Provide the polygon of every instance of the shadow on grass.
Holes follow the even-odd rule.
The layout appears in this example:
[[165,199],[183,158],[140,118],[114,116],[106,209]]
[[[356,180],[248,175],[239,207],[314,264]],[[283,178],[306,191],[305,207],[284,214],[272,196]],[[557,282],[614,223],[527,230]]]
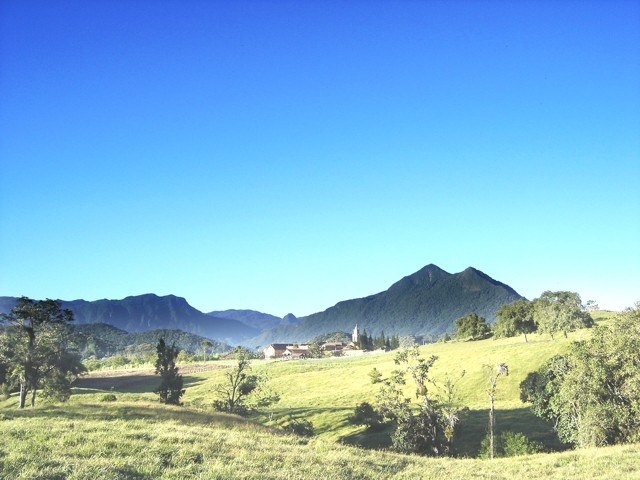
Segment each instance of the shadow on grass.
[[[153,393],[160,383],[160,377],[157,375],[137,374],[127,375],[109,377],[80,377],[74,382],[73,386],[79,389],[78,393],[96,393],[96,391],[127,393]],[[184,387],[190,387],[195,386],[203,382],[206,378],[191,375],[184,377]],[[88,388],[93,391],[87,391]]]
[[106,403],[102,404],[66,404],[37,406],[33,409],[29,408],[23,410],[15,409],[10,410],[6,409],[2,412],[4,419],[9,420],[21,418],[31,418],[54,419],[74,421],[88,420],[93,421],[110,421],[121,420],[130,421],[143,420],[151,423],[172,420],[188,425],[202,425],[211,424],[227,426],[234,425],[255,424],[244,418],[219,412],[205,412],[179,407],[166,406],[159,404],[155,405],[131,403]]
[[[495,411],[496,427],[496,435],[508,431],[524,434],[529,439],[541,443],[547,451],[559,451],[566,450],[568,446],[560,442],[552,424],[536,416],[528,406],[514,409],[500,409]],[[488,432],[489,410],[484,408],[479,410],[472,410],[468,412],[456,434],[456,439],[453,443],[457,456],[474,457],[478,455],[481,442]]]
[[[521,433],[531,440],[542,443],[547,451],[562,451],[570,447],[561,442],[550,423],[534,415],[528,407],[507,410],[496,410],[496,434],[508,431]],[[454,452],[456,457],[476,457],[479,452],[481,442],[487,434],[489,412],[487,408],[478,410],[470,410],[464,417],[454,439]],[[341,438],[342,442],[364,448],[377,449],[390,448],[393,425],[387,425],[378,431],[361,430]]]
[[[276,406],[263,411],[256,412],[250,417],[256,422],[264,424],[270,422],[282,423],[291,420],[311,420],[314,424],[314,428],[316,435],[322,434],[333,431],[335,429],[342,426],[346,423],[346,417],[353,413],[353,407],[311,407],[289,408]],[[344,420],[335,420],[320,424],[311,417],[319,415],[325,415],[328,414],[343,414]]]

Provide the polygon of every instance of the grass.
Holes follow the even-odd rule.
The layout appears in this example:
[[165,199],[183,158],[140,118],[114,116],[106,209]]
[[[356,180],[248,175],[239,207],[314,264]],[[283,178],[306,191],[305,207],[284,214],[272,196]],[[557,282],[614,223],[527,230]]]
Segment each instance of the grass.
[[[568,339],[560,338],[552,341],[548,336],[530,335],[528,344],[522,337],[472,342],[457,342],[432,344],[421,347],[421,354],[438,356],[431,374],[439,384],[448,376],[459,377],[464,369],[465,374],[458,384],[458,390],[463,403],[471,408],[458,445],[458,454],[464,456],[474,456],[486,431],[488,402],[486,393],[487,377],[484,366],[507,362],[510,372],[509,376],[500,378],[496,395],[498,429],[522,432],[530,438],[544,443],[550,450],[562,449],[551,426],[533,415],[519,399],[519,385],[528,373],[536,369],[548,358],[565,350],[572,341],[588,336],[588,330],[571,333]],[[367,436],[362,428],[351,425],[347,420],[357,404],[364,401],[373,402],[380,386],[371,384],[368,374],[375,366],[386,378],[395,367],[393,351],[388,353],[361,357],[296,361],[254,362],[254,369],[268,375],[270,387],[281,395],[281,401],[254,418],[258,422],[274,426],[280,425],[291,416],[304,418],[313,422],[318,437],[333,441],[343,441],[369,447],[383,447],[388,445],[388,437],[379,433]],[[185,404],[204,408],[212,402],[212,385],[222,380],[222,370],[199,373],[199,378],[187,391],[184,397]],[[435,386],[431,388],[436,395],[440,391]]]
[[41,407],[26,411],[5,410],[0,421],[0,479],[173,479],[196,478],[219,479],[349,479],[484,478],[489,479],[535,478],[582,479],[586,478],[627,479],[638,478],[640,470],[637,460],[640,446],[632,445],[492,460],[458,459],[433,459],[344,446],[319,438],[309,440],[288,435],[232,416],[195,411],[188,408],[162,406],[154,402],[120,400],[116,403],[104,404],[85,401],[92,395],[88,394],[65,405]]
[[[355,405],[363,401],[373,402],[379,386],[371,384],[367,373],[375,366],[386,378],[395,367],[392,353],[360,357],[295,361],[254,362],[254,369],[269,376],[269,386],[281,395],[281,402],[248,420],[211,411],[213,385],[222,380],[223,368],[185,375],[185,407],[160,406],[152,392],[159,380],[145,372],[126,372],[121,376],[83,380],[68,403],[56,405],[39,404],[36,409],[15,410],[15,398],[0,402],[0,479],[77,479],[150,478],[264,479],[305,478],[342,479],[491,478],[625,479],[640,478],[640,444],[542,454],[505,459],[483,460],[468,458],[434,459],[397,454],[384,449],[390,443],[387,432],[369,434],[347,421]],[[470,409],[457,440],[458,456],[475,457],[487,425],[486,374],[482,365],[509,364],[510,376],[500,378],[496,398],[498,430],[513,430],[543,443],[549,451],[563,450],[550,426],[533,415],[528,407],[519,401],[519,382],[548,358],[567,349],[571,341],[589,336],[588,330],[571,333],[569,339],[532,335],[526,345],[522,338],[433,344],[421,347],[422,354],[439,356],[432,370],[434,379],[441,382],[447,374],[457,377],[463,369],[466,373],[458,385],[461,398]],[[278,427],[291,416],[312,420],[317,435],[310,439],[284,435]],[[100,402],[105,393],[114,393],[116,402]],[[378,448],[365,450],[354,445]]]

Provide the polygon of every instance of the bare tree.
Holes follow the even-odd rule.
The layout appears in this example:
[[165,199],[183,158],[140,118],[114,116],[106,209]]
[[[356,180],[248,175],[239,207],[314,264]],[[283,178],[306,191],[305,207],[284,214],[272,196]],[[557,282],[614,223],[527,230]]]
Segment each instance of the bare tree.
[[490,449],[490,458],[494,459],[495,453],[495,444],[494,440],[495,424],[494,400],[497,383],[498,378],[503,375],[508,377],[508,367],[505,363],[501,363],[494,366],[484,365],[484,369],[488,372],[489,387],[487,391],[489,398],[490,405],[489,414],[489,427]]

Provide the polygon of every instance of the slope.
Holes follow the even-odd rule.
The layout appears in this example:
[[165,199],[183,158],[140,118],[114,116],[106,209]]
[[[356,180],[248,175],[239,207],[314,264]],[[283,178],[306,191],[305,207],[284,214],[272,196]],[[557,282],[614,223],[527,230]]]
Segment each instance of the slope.
[[[434,343],[419,348],[424,356],[437,355],[437,359],[430,374],[436,383],[441,384],[449,376],[456,380],[464,370],[466,375],[457,383],[458,393],[463,403],[471,409],[458,444],[459,452],[464,455],[475,455],[486,432],[488,400],[486,394],[487,380],[484,366],[505,363],[509,366],[509,376],[501,378],[496,395],[498,429],[519,431],[553,449],[561,447],[551,426],[534,416],[519,397],[519,385],[529,372],[534,371],[547,359],[566,350],[572,341],[588,338],[591,333],[590,328],[570,333],[568,339],[552,339],[547,335],[530,334],[529,342],[525,344],[522,337],[470,342]],[[385,439],[363,436],[363,430],[347,422],[355,406],[363,401],[374,403],[380,385],[371,383],[368,373],[375,367],[386,379],[396,367],[393,352],[381,354],[371,354],[363,357],[314,359],[298,361],[263,361],[254,363],[254,369],[267,375],[270,380],[269,387],[280,394],[282,400],[257,419],[270,425],[279,425],[291,415],[313,421],[318,436],[336,441],[341,440],[371,446],[384,446]],[[183,401],[197,407],[210,404],[213,385],[223,380],[223,370],[201,373],[197,384],[187,390]],[[438,387],[432,385],[434,396],[439,393]],[[411,388],[408,384],[407,393],[411,396]]]
[[536,479],[541,478],[575,480],[586,478],[615,480],[636,478],[640,473],[637,457],[640,453],[640,445],[629,445],[551,454],[543,454],[490,461],[446,458],[436,459],[355,448],[315,439],[309,440],[284,434],[232,416],[207,413],[186,408],[162,406],[154,402],[122,400],[112,403],[99,403],[99,395],[87,393],[75,397],[70,404],[21,411],[2,409],[3,420],[0,424],[0,478],[25,479],[29,478],[108,479],[179,479],[196,478],[261,480],[294,478],[303,480],[320,478],[330,480],[382,478],[386,479],[447,478]]

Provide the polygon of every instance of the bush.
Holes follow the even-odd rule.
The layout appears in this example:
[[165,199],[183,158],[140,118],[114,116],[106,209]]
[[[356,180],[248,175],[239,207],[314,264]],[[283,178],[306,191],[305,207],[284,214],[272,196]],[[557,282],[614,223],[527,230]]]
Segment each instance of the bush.
[[303,436],[309,437],[314,435],[314,429],[313,425],[310,421],[302,419],[296,419],[292,418],[283,426],[283,430],[288,433]]
[[100,399],[101,402],[113,402],[117,400],[117,396],[111,393],[107,393],[109,394],[104,394]]
[[[530,440],[523,434],[519,432],[506,431],[501,434],[494,437],[495,447],[495,457],[509,457],[539,453],[543,451],[543,444]],[[481,442],[479,454],[479,458],[490,458],[490,439],[488,434]]]
[[541,443],[530,440],[522,433],[508,431],[501,434],[502,445],[504,456],[507,457],[532,454],[542,452],[544,447]]
[[437,412],[430,409],[423,409],[418,412],[407,412],[397,419],[397,424],[396,429],[392,435],[392,445],[394,450],[403,453],[414,453],[432,456],[444,455],[447,451],[447,441],[444,432],[443,423]]
[[374,367],[368,374],[370,378],[372,384],[375,384],[380,382],[382,378],[382,376],[381,372]]
[[349,419],[350,423],[358,425],[365,425],[367,429],[374,430],[382,425],[382,416],[368,402],[363,402],[355,407],[353,415]]

